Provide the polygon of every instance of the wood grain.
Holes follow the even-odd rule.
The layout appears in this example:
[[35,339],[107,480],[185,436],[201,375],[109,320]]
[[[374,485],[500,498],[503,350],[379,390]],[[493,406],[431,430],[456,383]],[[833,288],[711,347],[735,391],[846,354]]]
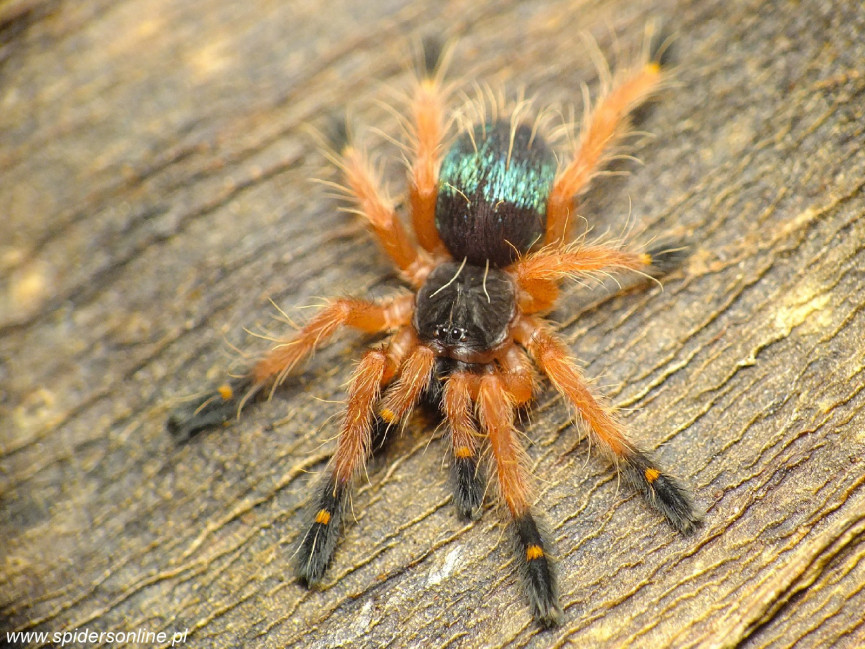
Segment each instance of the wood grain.
[[[0,545],[0,630],[184,631],[189,646],[296,646],[865,647],[865,433],[865,140],[864,11],[851,2],[574,1],[408,2],[226,2],[12,0],[0,4]],[[176,447],[163,427],[172,404],[220,378],[241,349],[254,353],[268,345],[242,329],[283,331],[269,298],[298,320],[325,295],[386,295],[399,283],[369,237],[310,177],[334,178],[308,129],[350,112],[353,122],[397,134],[396,121],[376,102],[405,81],[408,42],[430,32],[457,38],[452,78],[525,88],[540,103],[579,102],[581,82],[598,88],[585,31],[605,53],[635,45],[652,17],[664,18],[676,34],[677,82],[644,114],[633,152],[645,164],[616,163],[627,175],[600,177],[579,210],[599,232],[637,227],[636,238],[687,238],[692,254],[664,286],[616,292],[610,286],[568,290],[555,317],[586,371],[622,410],[634,436],[694,490],[708,517],[697,537],[681,538],[641,503],[579,439],[563,403],[547,388],[524,423],[538,496],[557,547],[566,624],[541,633],[520,595],[502,515],[492,504],[477,524],[460,524],[449,501],[444,441],[430,435],[434,425],[418,416],[373,464],[353,503],[354,513],[322,591],[307,592],[293,580],[292,558],[317,476],[327,462],[345,384],[364,341],[349,335],[322,352],[283,390],[229,426]],[[368,129],[356,129],[373,154],[381,157],[395,195],[403,185],[395,147]]]

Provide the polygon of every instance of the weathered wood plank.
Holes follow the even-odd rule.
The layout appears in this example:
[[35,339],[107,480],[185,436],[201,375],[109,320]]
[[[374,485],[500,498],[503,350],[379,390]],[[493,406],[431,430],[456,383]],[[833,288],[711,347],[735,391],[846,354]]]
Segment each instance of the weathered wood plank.
[[[622,1],[383,3],[329,2],[327,11],[300,3],[46,2],[0,3],[0,204],[0,286],[0,630],[183,631],[192,646],[394,646],[435,645],[761,647],[864,645],[865,388],[865,192],[865,78],[861,70],[865,13],[854,3],[801,3],[794,8],[755,2],[657,2],[650,9]],[[372,466],[323,591],[307,592],[293,580],[292,558],[312,488],[332,449],[333,419],[360,342],[349,336],[316,356],[296,381],[229,427],[177,448],[162,427],[176,397],[216,379],[236,355],[225,342],[260,351],[266,344],[244,336],[245,325],[279,331],[269,297],[295,317],[322,295],[386,293],[398,284],[373,243],[309,178],[331,173],[304,128],[350,109],[357,123],[398,131],[376,100],[405,79],[405,43],[420,34],[447,33],[459,37],[453,76],[525,87],[543,103],[578,100],[581,81],[596,88],[596,75],[579,31],[590,30],[604,52],[639,41],[646,21],[665,16],[677,33],[678,81],[644,117],[642,127],[656,135],[635,145],[644,166],[621,163],[631,175],[600,178],[580,210],[601,231],[636,223],[646,237],[675,233],[692,241],[692,256],[663,287],[614,295],[600,289],[569,291],[555,317],[589,374],[623,410],[635,436],[691,486],[707,512],[707,526],[694,538],[680,538],[630,493],[576,435],[561,401],[545,390],[525,425],[539,496],[557,544],[566,624],[559,630],[539,633],[519,595],[508,538],[493,506],[477,524],[462,525],[451,509],[441,440],[429,441],[430,423],[418,417]],[[392,146],[371,135],[370,149],[395,160]],[[395,190],[402,176],[396,163],[386,168]]]

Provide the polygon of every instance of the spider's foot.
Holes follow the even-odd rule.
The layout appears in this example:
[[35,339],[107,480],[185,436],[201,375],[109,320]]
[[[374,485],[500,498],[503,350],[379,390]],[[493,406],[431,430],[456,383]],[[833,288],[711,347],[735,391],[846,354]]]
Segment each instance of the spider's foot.
[[422,45],[422,58],[423,72],[426,77],[430,78],[434,77],[441,62],[444,48],[444,44],[438,37],[430,35],[423,38]]
[[454,482],[454,503],[461,518],[469,520],[477,520],[481,517],[484,488],[480,475],[476,457],[473,455],[455,456],[452,467],[452,478]]
[[634,451],[627,457],[623,467],[624,475],[643,495],[650,505],[664,515],[671,524],[684,535],[693,534],[702,523],[702,516],[695,507],[687,489],[672,477],[661,472],[645,453]]
[[544,541],[531,514],[527,513],[514,521],[516,529],[518,558],[521,564],[525,588],[534,618],[541,624],[547,627],[560,626],[562,619],[562,611],[559,604],[556,581],[551,561],[546,554]]
[[670,273],[680,267],[688,255],[688,247],[684,245],[667,244],[665,245],[660,245],[648,251],[649,262],[651,267],[648,272],[654,277],[661,277]]
[[166,424],[166,428],[178,442],[186,442],[200,431],[218,426],[237,415],[242,400],[247,396],[252,385],[251,380],[246,377],[232,379],[218,387],[216,391],[204,397],[176,409],[170,414]]
[[348,485],[337,483],[332,477],[325,484],[321,492],[313,521],[301,544],[298,555],[298,574],[308,587],[312,587],[320,582],[333,556],[338,538],[342,516],[348,493]]
[[346,116],[342,115],[331,115],[326,118],[324,127],[322,128],[321,135],[324,143],[328,149],[334,152],[341,152],[345,150],[349,143],[350,138],[349,133],[349,127],[346,121]]
[[674,38],[667,25],[662,23],[654,25],[650,35],[648,44],[649,60],[663,68],[669,67],[675,57],[672,46]]

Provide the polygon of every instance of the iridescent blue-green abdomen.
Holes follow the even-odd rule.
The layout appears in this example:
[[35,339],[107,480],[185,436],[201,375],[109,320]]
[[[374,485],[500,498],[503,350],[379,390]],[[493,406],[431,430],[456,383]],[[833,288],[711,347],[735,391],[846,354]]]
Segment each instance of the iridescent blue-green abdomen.
[[468,259],[468,263],[483,266],[488,259],[491,266],[501,267],[509,264],[543,238],[546,224],[546,205],[557,170],[556,158],[540,136],[532,136],[532,129],[526,125],[517,126],[511,139],[511,122],[502,121],[477,127],[472,134],[463,134],[452,145],[441,164],[436,212],[436,227],[445,245],[456,260]]

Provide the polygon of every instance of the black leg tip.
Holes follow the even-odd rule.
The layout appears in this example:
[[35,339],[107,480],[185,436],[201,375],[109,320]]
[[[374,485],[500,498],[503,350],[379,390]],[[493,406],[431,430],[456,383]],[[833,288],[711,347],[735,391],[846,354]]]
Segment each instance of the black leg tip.
[[703,525],[703,517],[696,509],[687,490],[673,478],[662,474],[653,484],[655,493],[654,506],[661,511],[672,525],[683,535],[692,535]]
[[301,548],[299,555],[297,567],[297,573],[302,582],[309,588],[317,587],[321,582],[335,550],[337,534],[328,530],[317,524],[313,524]]
[[313,588],[320,584],[335,552],[338,537],[340,520],[336,515],[326,526],[319,523],[313,523],[304,539],[298,554],[297,573],[302,582],[309,588]]
[[649,60],[657,64],[661,67],[668,67],[674,62],[675,56],[674,48],[672,46],[674,39],[668,25],[664,24],[660,24],[655,27],[649,38]]
[[661,472],[647,454],[634,450],[625,460],[623,470],[626,478],[642,494],[649,505],[664,515],[671,525],[684,535],[692,534],[702,525],[702,516],[694,505],[688,490],[672,477]]
[[432,36],[426,36],[422,39],[423,69],[424,75],[428,78],[435,76],[438,67],[441,60],[443,49],[443,43],[438,37]]
[[556,577],[552,563],[546,553],[547,545],[530,513],[514,520],[516,535],[516,548],[523,578],[524,586],[533,616],[538,623],[547,628],[561,625],[563,615],[559,602]]
[[185,443],[202,431],[220,426],[231,418],[236,412],[236,407],[232,408],[225,407],[221,408],[212,407],[211,402],[219,397],[210,397],[206,400],[201,400],[183,408],[179,408],[172,412],[166,422],[166,429],[177,443]]
[[244,377],[230,380],[216,391],[203,398],[175,409],[169,416],[166,422],[166,429],[178,443],[185,443],[201,431],[219,426],[237,415],[241,400],[248,395],[252,384],[250,379]]
[[668,274],[679,268],[687,257],[689,253],[687,245],[664,244],[652,248],[648,252],[651,258],[651,274],[656,277],[660,277]]
[[348,145],[349,141],[348,127],[345,115],[335,115],[331,114],[326,118],[325,123],[320,132],[324,144],[331,150],[335,152],[343,152]]
[[484,487],[480,476],[476,458],[472,457],[453,458],[452,474],[454,485],[454,502],[460,517],[466,520],[477,520],[481,518],[482,510]]
[[535,620],[544,627],[549,628],[561,626],[563,615],[554,586],[554,578],[551,576],[549,562],[545,560],[537,560],[531,563],[543,564],[543,571],[540,565],[531,565],[528,571],[526,588],[532,613]]
[[337,484],[330,478],[321,490],[313,517],[313,521],[298,550],[297,575],[310,588],[320,583],[334,554],[339,535],[342,517],[348,493],[347,487],[342,484]]

